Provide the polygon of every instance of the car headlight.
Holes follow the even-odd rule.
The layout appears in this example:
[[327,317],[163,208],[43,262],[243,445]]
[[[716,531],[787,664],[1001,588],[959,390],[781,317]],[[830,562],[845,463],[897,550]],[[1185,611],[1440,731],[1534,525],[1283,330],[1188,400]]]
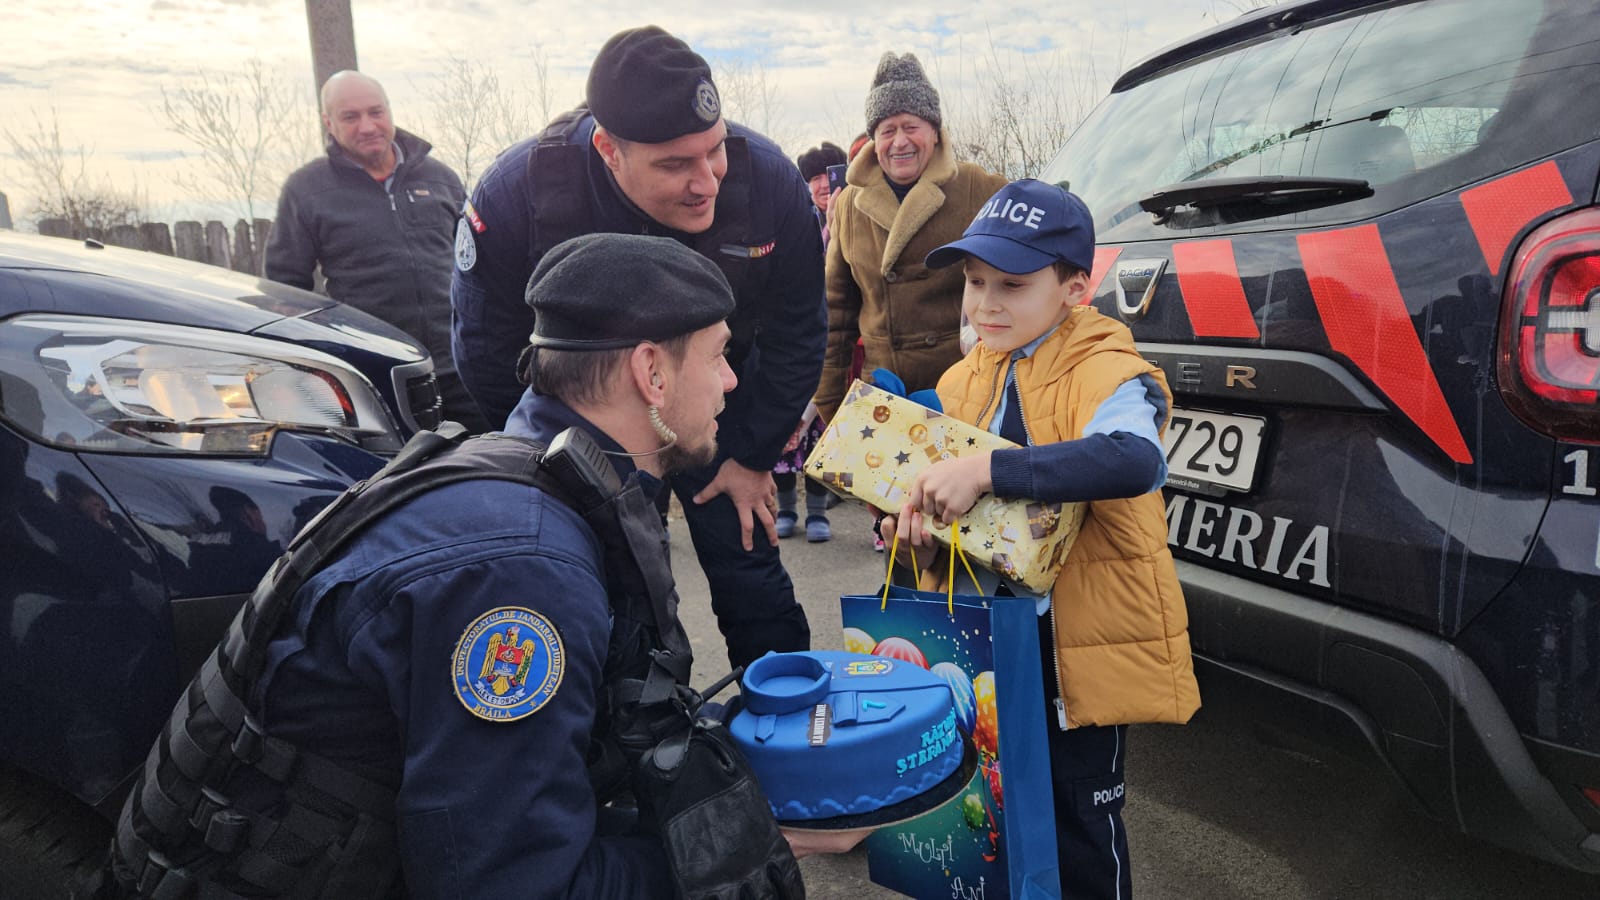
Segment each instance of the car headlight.
[[371,383],[358,371],[334,356],[294,344],[202,328],[104,318],[50,315],[23,315],[0,323],[0,417],[44,443],[85,451],[118,453],[265,455],[279,429],[332,435],[377,452],[392,452],[402,445],[393,421]]

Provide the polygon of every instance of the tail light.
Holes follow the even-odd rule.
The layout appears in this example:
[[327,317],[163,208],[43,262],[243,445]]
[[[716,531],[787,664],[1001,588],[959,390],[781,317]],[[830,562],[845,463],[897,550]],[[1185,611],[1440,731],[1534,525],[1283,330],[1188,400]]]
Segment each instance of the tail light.
[[1519,246],[1508,273],[1500,329],[1497,373],[1501,397],[1514,414],[1533,429],[1562,440],[1600,443],[1600,208],[1588,208],[1556,218],[1533,231]]

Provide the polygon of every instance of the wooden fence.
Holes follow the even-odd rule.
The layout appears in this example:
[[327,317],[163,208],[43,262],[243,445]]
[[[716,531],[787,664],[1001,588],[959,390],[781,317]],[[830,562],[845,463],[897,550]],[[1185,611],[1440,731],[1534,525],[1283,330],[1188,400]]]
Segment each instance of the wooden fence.
[[66,219],[43,219],[38,222],[39,234],[80,240],[91,239],[113,246],[150,251],[227,268],[240,272],[259,276],[263,274],[264,251],[272,228],[272,220],[258,218],[251,221],[237,220],[231,230],[219,221],[180,221],[169,227],[166,223],[146,223],[139,225],[119,225],[104,231],[77,229]]

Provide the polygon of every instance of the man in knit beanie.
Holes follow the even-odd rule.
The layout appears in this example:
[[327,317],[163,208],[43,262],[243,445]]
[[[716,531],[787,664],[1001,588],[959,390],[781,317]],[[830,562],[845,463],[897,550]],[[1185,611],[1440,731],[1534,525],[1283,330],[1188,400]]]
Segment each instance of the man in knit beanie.
[[878,61],[865,102],[865,120],[871,140],[850,163],[844,190],[832,198],[830,236],[825,270],[829,310],[828,348],[814,402],[825,420],[834,416],[848,386],[855,346],[860,339],[867,373],[882,367],[896,374],[910,391],[933,388],[944,371],[960,359],[959,337],[963,280],[959,271],[927,269],[922,262],[928,252],[958,238],[984,203],[1008,181],[969,162],[957,162],[943,133],[940,97],[914,53],[885,52]]

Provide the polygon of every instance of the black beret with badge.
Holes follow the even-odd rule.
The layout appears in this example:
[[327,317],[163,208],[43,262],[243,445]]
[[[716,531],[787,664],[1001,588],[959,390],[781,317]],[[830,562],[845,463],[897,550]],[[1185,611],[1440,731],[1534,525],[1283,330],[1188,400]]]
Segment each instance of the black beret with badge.
[[661,341],[689,334],[726,318],[734,311],[735,299],[725,276],[711,261],[674,240],[664,237],[604,233],[579,236],[558,244],[543,256],[530,278],[524,299],[535,312],[535,326],[530,340],[533,347],[572,351],[595,351],[629,347],[644,341]]
[[587,103],[597,122],[611,134],[623,140],[655,144],[706,131],[721,118],[720,98],[705,60],[682,41],[654,25],[622,31],[607,40],[592,64],[587,83]]

